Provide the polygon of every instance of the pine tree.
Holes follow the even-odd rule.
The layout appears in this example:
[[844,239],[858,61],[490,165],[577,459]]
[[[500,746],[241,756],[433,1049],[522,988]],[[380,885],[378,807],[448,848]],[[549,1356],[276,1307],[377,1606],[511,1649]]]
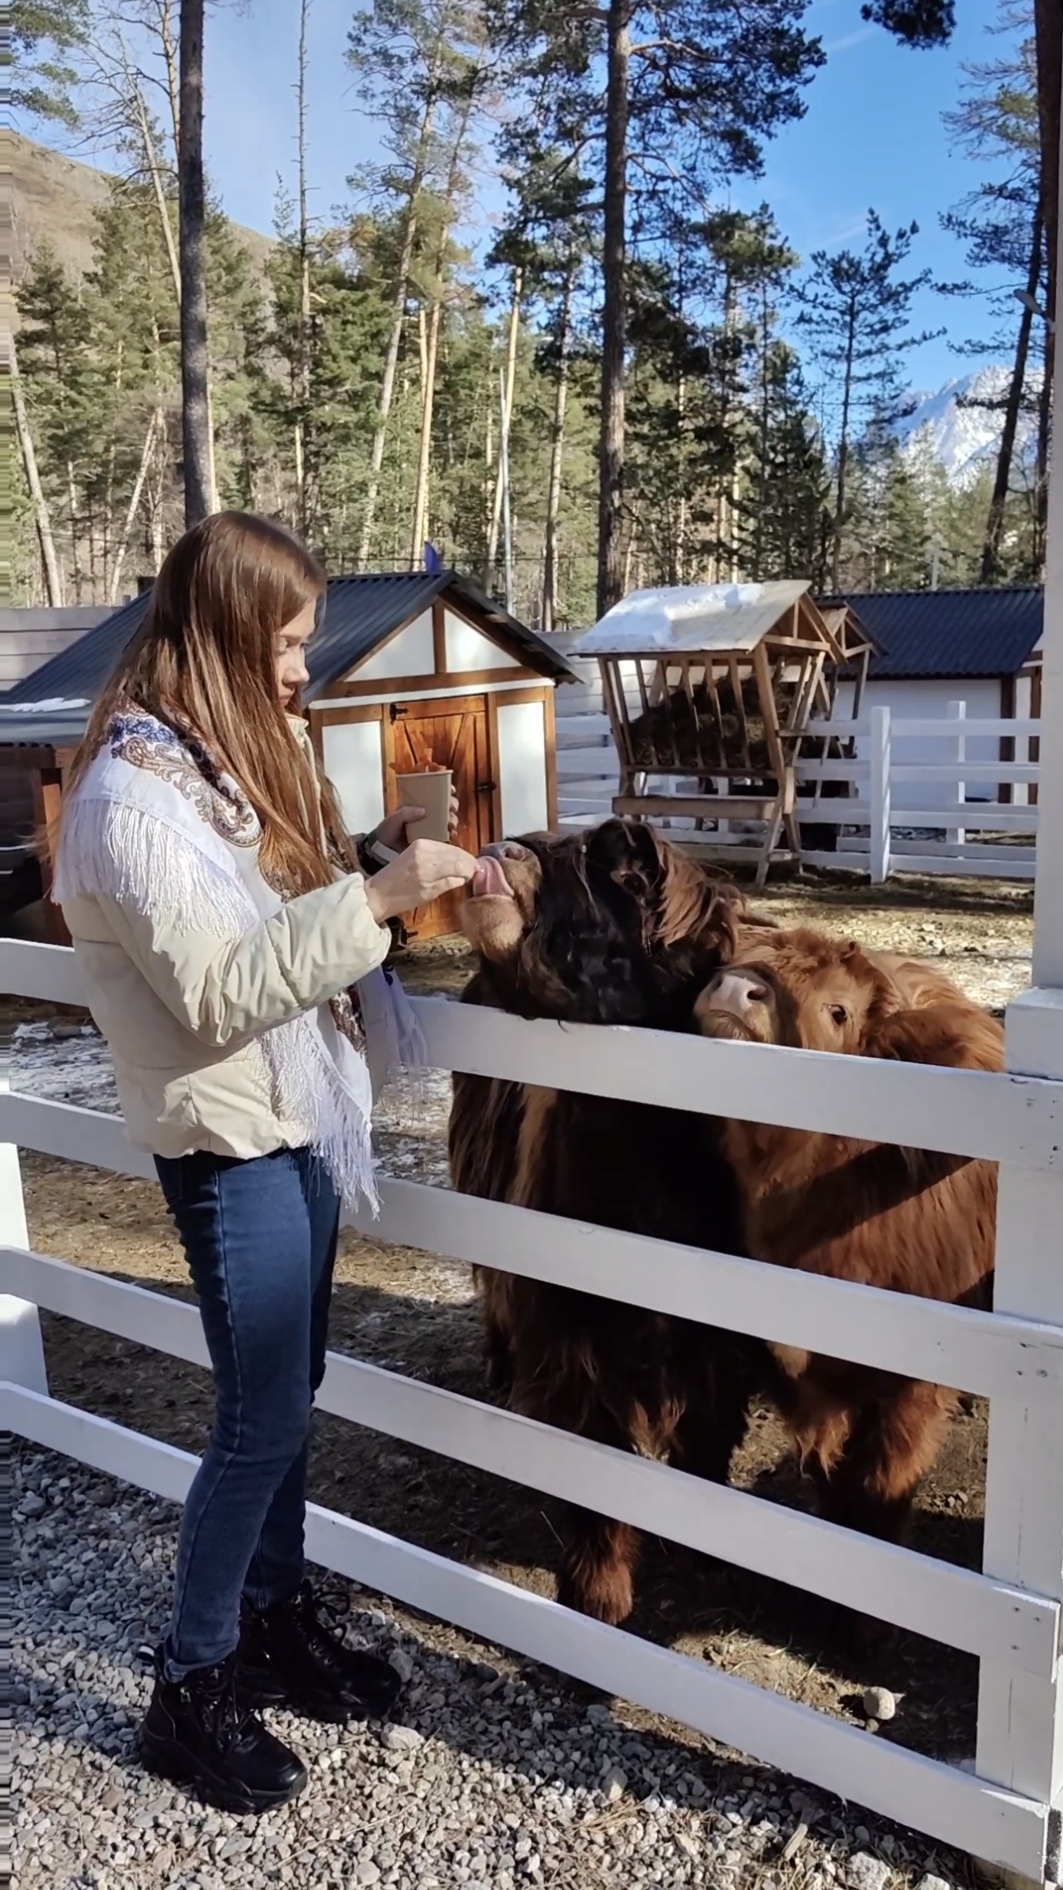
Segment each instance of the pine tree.
[[[985,529],[980,575],[982,583],[992,583],[1003,575],[1001,552],[1020,416],[1039,412],[1042,385],[1051,386],[1053,337],[1050,325],[1038,323],[1039,372],[1031,373],[1034,308],[1049,272],[1041,200],[1040,160],[1034,43],[1027,34],[1007,57],[965,66],[966,88],[958,108],[945,116],[955,142],[970,157],[996,172],[942,219],[943,225],[966,244],[968,265],[977,271],[991,271],[994,290],[1002,275],[1025,282],[1025,302],[1018,310],[1012,293],[991,292],[991,304],[999,319],[996,333],[963,351],[998,356],[1010,346],[1013,367],[1005,396],[987,403],[1003,416],[994,482]],[[1028,548],[1035,566],[1043,553],[1043,531],[1046,508],[1047,445],[1035,475]],[[1005,0],[997,31],[1020,26],[1026,15],[1010,0]],[[952,293],[973,293],[969,285],[955,285]]]
[[[1053,315],[1056,309],[1056,273],[1058,260],[1061,122],[1063,103],[1063,9],[1058,0],[1032,0],[1039,143],[1039,196],[1047,253],[1046,306]],[[886,27],[901,42],[917,48],[939,47],[949,42],[955,25],[955,0],[863,0],[862,16]],[[1054,377],[1054,346],[1050,336],[1046,352],[1045,385],[1042,399],[1043,411],[1047,414]]]
[[522,87],[527,110],[515,114],[502,143],[510,167],[526,171],[550,150],[579,155],[585,173],[603,177],[601,221],[602,329],[599,457],[598,610],[603,613],[621,596],[624,580],[625,389],[633,234],[637,225],[651,231],[656,207],[679,197],[703,201],[716,174],[757,171],[763,139],[802,111],[801,91],[822,59],[821,49],[800,30],[801,7],[792,0],[768,0],[753,12],[728,9],[715,0],[672,0],[661,26],[661,10],[640,0],[610,0],[600,8],[575,8],[565,0],[490,0],[493,38],[510,53],[511,85]]
[[823,566],[825,527],[829,525],[830,476],[819,431],[812,416],[812,403],[797,356],[787,344],[769,338],[760,361],[761,383],[738,511],[738,559],[743,577],[755,580],[807,578],[819,589],[825,588],[826,576]]
[[206,193],[203,160],[203,58],[204,0],[180,0],[178,177],[181,292],[182,433],[186,528],[197,523],[217,506],[214,486],[206,277]]
[[372,0],[370,5],[356,14],[350,31],[347,60],[357,79],[357,93],[369,115],[380,123],[387,158],[352,177],[352,185],[368,194],[383,222],[396,217],[400,234],[390,283],[391,325],[381,373],[358,562],[367,562],[373,543],[377,499],[406,323],[411,281],[427,207],[425,195],[438,181],[454,146],[452,114],[465,110],[470,69],[478,68],[482,31],[478,0]]
[[89,0],[11,0],[9,12],[10,60],[14,68],[9,98],[15,110],[28,118],[74,127],[79,119],[75,98],[78,76],[77,61],[88,39],[91,19]]
[[918,226],[914,224],[891,237],[873,210],[869,213],[867,241],[863,253],[814,251],[809,274],[800,290],[797,323],[808,338],[827,385],[834,393],[835,490],[830,577],[832,591],[839,587],[843,535],[848,521],[850,457],[854,440],[872,420],[881,425],[885,415],[897,416],[903,404],[899,367],[905,353],[934,337],[909,332],[913,296],[931,279],[929,270],[900,280],[895,272],[906,262]]

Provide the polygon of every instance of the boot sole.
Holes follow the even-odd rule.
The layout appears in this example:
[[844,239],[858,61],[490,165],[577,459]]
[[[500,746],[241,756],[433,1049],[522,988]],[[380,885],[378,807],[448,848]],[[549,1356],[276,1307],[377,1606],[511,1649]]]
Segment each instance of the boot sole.
[[146,1770],[171,1782],[196,1787],[214,1808],[237,1814],[259,1814],[290,1801],[305,1789],[309,1778],[305,1769],[288,1787],[270,1792],[234,1787],[232,1783],[218,1778],[191,1758],[186,1749],[174,1741],[142,1731],[139,1742],[140,1759]]

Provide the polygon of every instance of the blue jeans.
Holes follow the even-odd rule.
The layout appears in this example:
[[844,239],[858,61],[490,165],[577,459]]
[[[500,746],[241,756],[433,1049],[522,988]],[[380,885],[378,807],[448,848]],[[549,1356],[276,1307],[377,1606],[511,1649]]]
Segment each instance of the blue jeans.
[[305,1497],[311,1408],[324,1372],[328,1317],[340,1206],[330,1177],[311,1150],[283,1150],[246,1162],[199,1152],[176,1160],[155,1158],[160,1182],[184,1247],[199,1304],[216,1387],[216,1424],[189,1493],[179,1537],[173,1614],[164,1652],[166,1676],[172,1680],[225,1659],[238,1644],[240,1595],[260,1609],[293,1595],[303,1576]]

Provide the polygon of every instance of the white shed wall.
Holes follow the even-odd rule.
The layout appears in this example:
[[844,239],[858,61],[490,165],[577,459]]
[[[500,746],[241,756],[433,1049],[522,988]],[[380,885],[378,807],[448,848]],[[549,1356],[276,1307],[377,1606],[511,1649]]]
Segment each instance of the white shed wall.
[[500,700],[497,713],[499,755],[498,759],[503,836],[512,836],[545,830],[548,826],[547,771],[545,707],[542,701],[508,703]]
[[[944,719],[949,701],[965,701],[967,719],[995,719],[1001,716],[1001,687],[998,679],[951,679],[871,680],[865,689],[861,710],[862,720],[874,706],[887,705],[895,719]],[[931,809],[950,806],[950,785],[946,782],[892,782],[891,803],[894,810],[909,808]],[[892,743],[892,760],[899,764],[941,763],[952,760],[956,750],[948,737],[920,740],[895,737]],[[971,760],[991,760],[1000,757],[997,738],[967,738],[966,753]],[[996,784],[986,779],[971,782],[966,790],[968,800],[996,800]],[[835,713],[840,720],[852,717],[853,685],[841,684]],[[1025,759],[1025,744],[1019,744],[1019,759]]]
[[357,722],[326,724],[322,730],[322,747],[324,770],[336,790],[347,831],[351,833],[367,833],[378,825],[385,814],[381,744],[381,725],[378,719]]

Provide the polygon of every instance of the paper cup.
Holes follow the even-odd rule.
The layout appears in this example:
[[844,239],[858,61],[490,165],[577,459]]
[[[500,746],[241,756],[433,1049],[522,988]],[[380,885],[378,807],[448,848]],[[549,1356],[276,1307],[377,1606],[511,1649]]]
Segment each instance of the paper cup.
[[424,818],[410,823],[405,830],[409,839],[426,838],[445,843],[449,842],[449,819],[452,771],[443,769],[428,772],[395,774],[400,804],[419,806],[426,810]]

